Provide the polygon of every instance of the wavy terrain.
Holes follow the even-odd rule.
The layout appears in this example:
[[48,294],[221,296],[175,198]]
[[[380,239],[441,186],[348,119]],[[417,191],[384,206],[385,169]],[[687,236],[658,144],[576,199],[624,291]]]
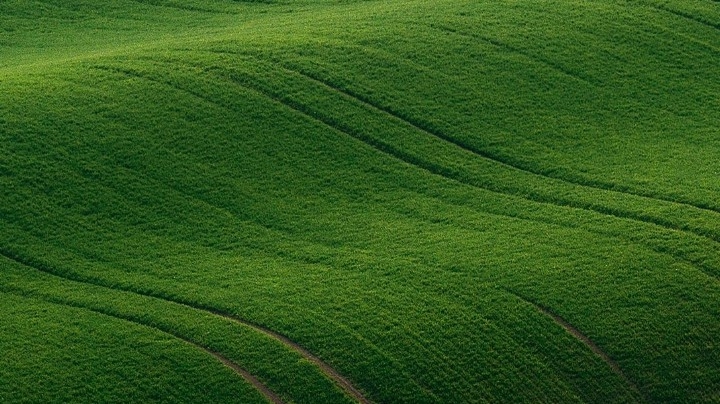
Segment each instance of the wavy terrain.
[[0,360],[0,402],[270,402],[274,403],[497,402],[720,402],[720,83],[720,2],[707,0],[561,1],[292,0],[264,1],[204,0],[0,0]]

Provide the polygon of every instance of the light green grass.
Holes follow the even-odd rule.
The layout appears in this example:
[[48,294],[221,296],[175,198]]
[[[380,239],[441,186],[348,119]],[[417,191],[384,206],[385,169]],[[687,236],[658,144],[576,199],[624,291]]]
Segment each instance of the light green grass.
[[[0,1],[0,308],[2,345],[0,401],[262,401],[252,386],[207,353],[215,351],[244,368],[288,403],[347,402],[351,399],[313,363],[274,338],[216,315],[224,313],[283,334],[332,366],[373,402],[717,402],[720,382],[720,216],[718,168],[720,121],[720,5],[707,1],[305,1],[251,2],[192,0],[100,1]],[[571,334],[554,316],[571,325],[583,338]],[[163,346],[141,343],[148,338],[163,340]]]

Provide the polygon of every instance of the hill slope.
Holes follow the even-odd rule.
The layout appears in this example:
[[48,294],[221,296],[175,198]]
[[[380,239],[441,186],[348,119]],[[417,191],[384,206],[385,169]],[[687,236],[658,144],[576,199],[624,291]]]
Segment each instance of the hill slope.
[[720,97],[720,3],[709,1],[303,1],[247,2],[224,0],[0,1],[0,352],[0,401],[333,402],[720,402],[720,178]]

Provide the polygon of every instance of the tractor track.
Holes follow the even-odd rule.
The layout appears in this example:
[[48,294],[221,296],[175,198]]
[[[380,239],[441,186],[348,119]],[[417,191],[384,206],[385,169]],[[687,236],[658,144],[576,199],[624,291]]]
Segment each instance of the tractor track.
[[[138,326],[149,328],[170,336],[206,353],[230,369],[239,376],[254,387],[268,402],[275,404],[286,404],[280,397],[254,376],[238,364],[225,356],[207,347],[197,343],[179,334],[167,329],[143,323],[132,318],[132,316],[126,316],[108,311],[89,307],[64,299],[51,297],[43,295],[39,296],[36,294],[29,295],[20,291],[0,286],[0,293],[10,294],[26,298],[32,298],[44,301],[53,304],[87,311],[113,318],[125,321]],[[1,254],[7,258],[5,254]]]
[[516,292],[506,288],[501,289],[512,295],[523,302],[531,306],[539,312],[549,318],[555,323],[587,347],[591,351],[606,363],[606,364],[616,375],[620,377],[631,390],[642,398],[642,394],[637,386],[624,372],[618,363],[589,337],[569,322],[548,308],[537,303]]
[[[111,286],[100,280],[92,279],[64,274],[45,265],[36,263],[12,253],[0,246],[0,255],[21,265],[58,278],[71,281],[150,298],[185,307],[221,318],[252,329],[269,337],[295,352],[313,364],[330,380],[347,395],[357,402],[364,404],[371,404],[370,400],[365,397],[360,390],[351,383],[348,379],[326,362],[289,338],[265,327],[240,318],[232,314],[212,308],[170,298],[156,294],[133,290],[115,285]],[[193,343],[182,336],[176,336],[181,339]],[[165,330],[160,330],[170,334],[175,335]],[[220,359],[219,353],[215,357]],[[212,354],[214,352],[204,349]],[[87,309],[93,311],[97,310]]]

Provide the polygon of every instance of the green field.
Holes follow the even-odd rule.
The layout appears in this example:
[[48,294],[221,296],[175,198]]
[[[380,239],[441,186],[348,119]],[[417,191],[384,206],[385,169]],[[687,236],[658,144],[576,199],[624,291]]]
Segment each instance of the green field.
[[463,403],[467,402],[720,403],[720,1],[711,0],[0,0],[0,403],[88,402]]

